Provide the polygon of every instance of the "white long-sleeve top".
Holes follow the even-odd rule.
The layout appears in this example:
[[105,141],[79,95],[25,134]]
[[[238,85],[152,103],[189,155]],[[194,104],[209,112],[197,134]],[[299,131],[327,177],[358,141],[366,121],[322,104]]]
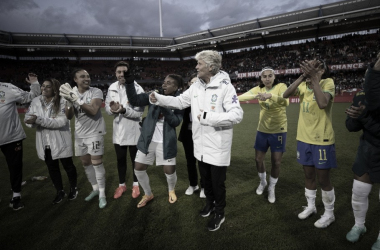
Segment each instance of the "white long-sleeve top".
[[53,100],[49,103],[45,103],[43,95],[33,99],[31,104],[25,117],[25,121],[31,115],[36,115],[37,117],[35,124],[26,124],[29,128],[36,127],[36,147],[38,156],[41,160],[45,160],[45,147],[49,146],[51,150],[51,155],[53,160],[57,159],[70,157],[73,155],[72,148],[72,140],[70,128],[70,124],[65,114],[65,106],[66,102],[64,98],[60,98],[60,106],[58,114],[55,113],[53,109]]
[[[211,78],[208,84],[199,79],[187,90],[184,93],[177,97],[166,96],[155,93],[157,101],[155,104],[161,106],[176,109],[184,109],[191,106],[192,124],[194,147],[194,155],[197,159],[206,163],[218,166],[230,166],[232,140],[233,138],[233,125],[241,122],[243,117],[243,111],[238,100],[235,89],[232,85],[228,74],[224,71],[220,71],[216,75]],[[201,115],[201,119],[198,121],[198,115]]]
[[[118,81],[110,85],[107,95],[105,103],[105,109],[108,115],[114,116],[113,125],[113,143],[124,146],[125,145],[137,145],[137,143],[141,133],[139,123],[141,119],[145,107],[136,107],[130,104],[126,93],[126,89],[123,84],[119,85]],[[110,110],[110,101],[118,102],[125,108],[126,112],[125,114],[113,114]],[[134,84],[137,94],[144,93],[143,88],[135,82]]]
[[32,99],[41,94],[40,86],[38,82],[33,82],[30,87],[30,92],[25,91],[9,83],[0,83],[0,126],[1,130],[0,135],[0,146],[25,139],[26,135],[22,127],[17,110],[16,103],[28,103],[32,101]]

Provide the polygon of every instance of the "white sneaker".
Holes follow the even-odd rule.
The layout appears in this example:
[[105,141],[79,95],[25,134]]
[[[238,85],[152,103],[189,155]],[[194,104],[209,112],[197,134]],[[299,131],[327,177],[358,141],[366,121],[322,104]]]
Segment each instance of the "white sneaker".
[[304,210],[304,211],[298,214],[298,218],[302,220],[307,218],[313,214],[317,213],[316,207],[312,207],[310,208],[306,206],[303,206]]
[[269,187],[268,190],[268,200],[270,203],[274,203],[276,199],[275,196],[275,189],[274,187],[272,188]]
[[335,221],[335,219],[334,215],[330,216],[324,215],[323,214],[319,220],[314,223],[315,227],[320,228],[325,228],[329,226],[329,225]]
[[205,191],[204,193],[204,188],[201,188],[200,194],[200,198],[206,198]]
[[267,185],[267,182],[266,179],[264,185],[261,181],[260,183],[257,189],[256,188],[256,192],[259,196],[260,195],[262,194],[264,190]]
[[200,190],[199,189],[198,185],[194,186],[189,186],[185,192],[186,195],[191,195],[195,192],[194,191]]

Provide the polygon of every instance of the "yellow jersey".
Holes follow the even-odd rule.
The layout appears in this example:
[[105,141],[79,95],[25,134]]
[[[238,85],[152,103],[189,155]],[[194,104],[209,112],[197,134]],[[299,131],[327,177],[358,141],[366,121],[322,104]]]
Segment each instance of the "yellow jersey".
[[281,97],[287,88],[286,84],[282,83],[278,83],[269,90],[267,91],[265,87],[261,88],[258,85],[242,95],[238,96],[239,101],[248,101],[254,99],[260,93],[269,93],[273,96],[265,101],[259,101],[260,109],[260,116],[257,130],[261,132],[271,134],[287,132],[287,123],[286,108],[289,104],[289,99]]
[[335,92],[335,86],[332,78],[327,78],[320,81],[322,92],[331,94],[331,98],[326,108],[324,109],[320,109],[315,99],[314,91],[308,87],[306,82],[302,82],[298,87],[295,95],[300,97],[300,108],[297,132],[297,140],[310,144],[317,145],[331,145],[335,143],[335,137],[332,125],[332,109]]

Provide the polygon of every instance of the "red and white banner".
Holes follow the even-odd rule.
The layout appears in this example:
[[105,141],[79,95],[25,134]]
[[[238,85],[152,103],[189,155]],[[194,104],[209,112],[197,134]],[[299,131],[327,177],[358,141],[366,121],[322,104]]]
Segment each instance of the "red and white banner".
[[[365,67],[364,63],[354,63],[352,64],[345,64],[333,65],[329,66],[330,70],[347,70],[364,68]],[[292,74],[301,74],[301,69],[299,68],[294,68],[292,69],[287,69],[275,70],[275,74],[277,75]],[[260,71],[255,71],[257,72],[249,72],[241,73],[237,73],[238,78],[258,78],[260,75]]]

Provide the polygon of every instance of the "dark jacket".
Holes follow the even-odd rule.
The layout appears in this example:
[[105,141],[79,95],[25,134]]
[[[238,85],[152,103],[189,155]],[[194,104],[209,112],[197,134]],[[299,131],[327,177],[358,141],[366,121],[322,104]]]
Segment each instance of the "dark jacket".
[[366,108],[358,119],[353,119],[347,116],[346,122],[346,126],[349,131],[358,131],[363,130],[363,138],[375,146],[380,147],[380,81],[380,72],[373,69],[375,63],[371,63],[368,67],[366,74],[364,86],[364,91],[359,92],[354,96],[353,103],[354,106],[358,106],[359,101],[366,106]]
[[178,140],[184,143],[191,141],[191,143],[193,143],[192,139],[192,135],[191,138],[189,135],[191,134],[187,133],[189,124],[190,124],[190,119],[191,107],[189,107],[185,109],[184,110],[183,120],[178,138]]
[[375,110],[379,111],[380,107],[380,71],[373,70],[374,64],[375,63],[371,63],[368,67],[367,73],[366,74],[364,86],[364,90],[366,94],[366,99],[368,106],[369,111]]
[[[141,134],[138,141],[137,146],[138,150],[148,155],[148,148],[152,140],[158,118],[161,112],[164,116],[163,137],[163,145],[164,159],[170,159],[176,157],[177,153],[177,144],[176,127],[181,123],[183,116],[183,110],[172,110],[155,105],[150,104],[149,99],[149,93],[145,93],[137,94],[135,89],[134,84],[126,84],[126,89],[129,102],[134,106],[144,106],[149,105],[147,115],[143,123],[142,128]],[[178,91],[175,95],[179,95]]]
[[366,140],[371,144],[377,147],[380,147],[380,114],[379,110],[371,111],[368,109],[368,105],[366,102],[366,95],[364,91],[360,91],[354,96],[352,105],[358,107],[360,102],[366,106],[361,116],[356,119],[350,118],[352,117],[347,116],[346,121],[346,128],[351,132],[357,132],[363,129],[362,139]]

